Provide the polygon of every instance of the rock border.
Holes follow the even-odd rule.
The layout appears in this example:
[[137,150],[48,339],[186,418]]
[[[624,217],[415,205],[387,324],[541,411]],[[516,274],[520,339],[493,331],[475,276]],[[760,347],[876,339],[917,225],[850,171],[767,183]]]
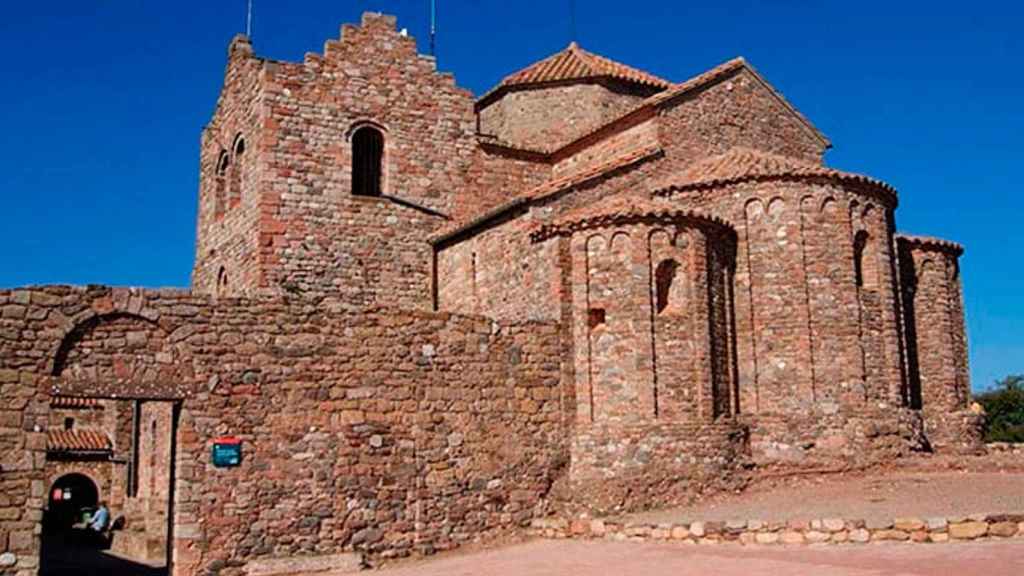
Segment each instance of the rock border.
[[758,520],[698,521],[687,523],[624,523],[603,519],[549,517],[532,520],[528,533],[532,536],[555,539],[569,538],[643,542],[676,542],[684,544],[716,544],[730,542],[746,545],[863,544],[887,541],[925,543],[941,543],[989,538],[1024,538],[1024,513],[977,514],[966,516],[922,518],[912,517],[898,518],[887,522],[867,521],[859,519],[829,518],[809,520],[796,519],[783,522]]

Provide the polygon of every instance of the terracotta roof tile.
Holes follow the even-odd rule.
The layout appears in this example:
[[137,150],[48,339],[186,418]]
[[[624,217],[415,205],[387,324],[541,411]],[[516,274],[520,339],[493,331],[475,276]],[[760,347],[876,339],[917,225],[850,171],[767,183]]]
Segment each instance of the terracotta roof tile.
[[540,225],[531,235],[531,239],[536,242],[555,236],[570,234],[578,230],[616,224],[636,218],[684,218],[702,220],[732,230],[731,225],[717,217],[683,207],[673,202],[627,193],[606,198],[594,204],[582,207],[567,213],[556,219],[553,223]]
[[103,406],[97,398],[74,397],[68,396],[55,396],[51,399],[50,406],[53,408],[103,408]]
[[94,430],[82,429],[74,430],[51,430],[47,432],[47,452],[103,452],[112,450],[112,444],[109,438],[104,433]]
[[670,195],[674,192],[696,189],[723,186],[741,182],[778,179],[825,178],[870,185],[879,189],[895,200],[896,192],[891,186],[881,181],[862,175],[844,172],[815,163],[791,157],[783,156],[744,147],[734,147],[727,152],[695,162],[680,175],[661,184],[655,191],[655,195]]
[[675,97],[712,82],[742,67],[749,67],[744,58],[736,57],[682,82],[672,85],[669,89],[648,98],[643,104],[647,105],[656,105]]
[[664,89],[670,86],[670,82],[648,73],[584,50],[574,42],[565,49],[512,74],[505,77],[499,85],[482,96],[478,101],[485,101],[511,87],[575,80],[599,78],[610,78],[659,89]]
[[599,77],[608,77],[658,88],[668,88],[670,82],[648,73],[584,50],[573,41],[566,49],[506,77],[500,85],[508,86]]
[[626,153],[581,171],[548,181],[532,188],[524,193],[466,220],[454,223],[436,232],[430,239],[431,243],[436,244],[446,241],[462,232],[476,227],[510,210],[548,197],[619,169],[625,168],[661,153],[662,149],[659,144],[651,144]]
[[945,251],[952,252],[958,256],[964,253],[964,247],[958,243],[940,238],[928,236],[909,235],[900,233],[896,235],[896,240],[908,243],[912,245],[931,248],[936,248]]
[[[644,117],[643,111],[649,111],[669,101],[710,84],[742,68],[746,68],[789,110],[827,147],[831,147],[830,141],[764,79],[756,71],[743,57],[736,57],[681,83],[672,84],[666,89],[647,98],[618,116],[570,142],[560,146],[534,149],[527,149],[491,138],[487,143],[514,151],[528,152],[540,156],[548,156],[549,160],[563,155],[568,151],[573,150],[583,142],[606,130],[616,133],[633,125],[629,120],[633,118],[641,122]],[[502,84],[478,99],[478,104],[501,89]],[[612,128],[616,125],[620,125],[619,129]]]

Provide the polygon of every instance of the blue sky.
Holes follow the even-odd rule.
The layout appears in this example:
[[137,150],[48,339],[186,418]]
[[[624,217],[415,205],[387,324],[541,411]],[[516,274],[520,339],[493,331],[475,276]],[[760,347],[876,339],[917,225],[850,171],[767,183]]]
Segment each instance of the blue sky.
[[[1021,73],[1023,6],[1015,2],[765,0],[757,2],[714,2],[577,0],[577,38],[585,48],[678,82],[736,55],[743,55],[835,143],[825,160],[832,166],[873,175],[894,185],[901,192],[896,224],[902,231],[946,237],[967,245],[963,266],[973,382],[978,389],[1009,373],[1024,373],[1024,300],[1016,291],[1024,282],[1022,267],[1024,201],[1018,171],[1024,161],[1024,80]],[[0,23],[0,53],[5,54],[1,95],[0,186],[5,207],[0,233],[0,287],[50,283],[187,286],[193,256],[200,129],[209,118],[220,87],[227,43],[245,24],[245,0],[107,1],[5,2]],[[438,67],[455,73],[459,84],[480,94],[511,72],[564,47],[570,39],[569,0],[438,0]],[[427,52],[429,0],[363,1],[255,0],[254,45],[260,56],[297,61],[338,34],[342,22],[357,22],[364,9],[394,13]]]

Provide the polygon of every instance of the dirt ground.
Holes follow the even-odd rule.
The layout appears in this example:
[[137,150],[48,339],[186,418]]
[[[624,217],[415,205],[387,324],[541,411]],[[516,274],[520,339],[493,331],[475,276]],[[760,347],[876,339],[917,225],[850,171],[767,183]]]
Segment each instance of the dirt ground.
[[698,520],[718,521],[752,519],[775,521],[837,517],[856,519],[885,521],[900,517],[945,517],[983,513],[1024,513],[1024,472],[986,472],[948,471],[934,472],[899,471],[882,473],[851,475],[829,475],[754,486],[741,494],[718,496],[689,506],[630,515],[621,520],[652,523],[688,522]]
[[641,576],[898,576],[951,574],[997,576],[1019,576],[1024,573],[1024,540],[993,541],[937,545],[885,544],[861,546],[795,547],[742,547],[737,545],[695,546],[600,541],[539,540],[500,548],[463,554],[444,555],[430,560],[384,569],[376,573],[385,576],[558,576],[581,574],[629,574]]

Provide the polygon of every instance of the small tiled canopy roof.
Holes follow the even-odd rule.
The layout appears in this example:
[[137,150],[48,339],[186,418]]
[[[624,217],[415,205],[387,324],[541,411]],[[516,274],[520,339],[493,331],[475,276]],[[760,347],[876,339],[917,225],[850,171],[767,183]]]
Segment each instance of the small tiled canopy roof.
[[95,398],[76,397],[66,396],[54,396],[51,400],[50,406],[53,408],[59,408],[63,409],[72,408],[101,408],[103,407],[99,400]]
[[83,429],[76,430],[50,430],[47,434],[47,452],[109,452],[112,448],[112,444],[109,438],[104,433],[93,430]]
[[895,199],[896,191],[888,184],[867,176],[839,171],[819,164],[799,159],[744,147],[735,147],[724,153],[709,157],[694,163],[679,176],[665,182],[654,191],[656,195],[670,195],[674,192],[696,189],[717,187],[748,181],[758,181],[782,179],[817,178],[827,178],[839,181],[864,184],[872,186]]
[[623,81],[659,90],[667,89],[672,83],[651,74],[614,61],[582,49],[573,41],[567,48],[504,78],[500,84],[480,98],[480,103],[489,100],[511,87],[577,80],[608,78]]
[[540,241],[554,236],[569,235],[578,230],[617,225],[640,219],[672,220],[681,219],[700,220],[721,228],[732,230],[731,226],[722,219],[679,206],[672,202],[654,199],[632,194],[624,194],[607,198],[592,205],[585,206],[569,212],[558,218],[552,223],[539,226],[531,236],[534,241]]

